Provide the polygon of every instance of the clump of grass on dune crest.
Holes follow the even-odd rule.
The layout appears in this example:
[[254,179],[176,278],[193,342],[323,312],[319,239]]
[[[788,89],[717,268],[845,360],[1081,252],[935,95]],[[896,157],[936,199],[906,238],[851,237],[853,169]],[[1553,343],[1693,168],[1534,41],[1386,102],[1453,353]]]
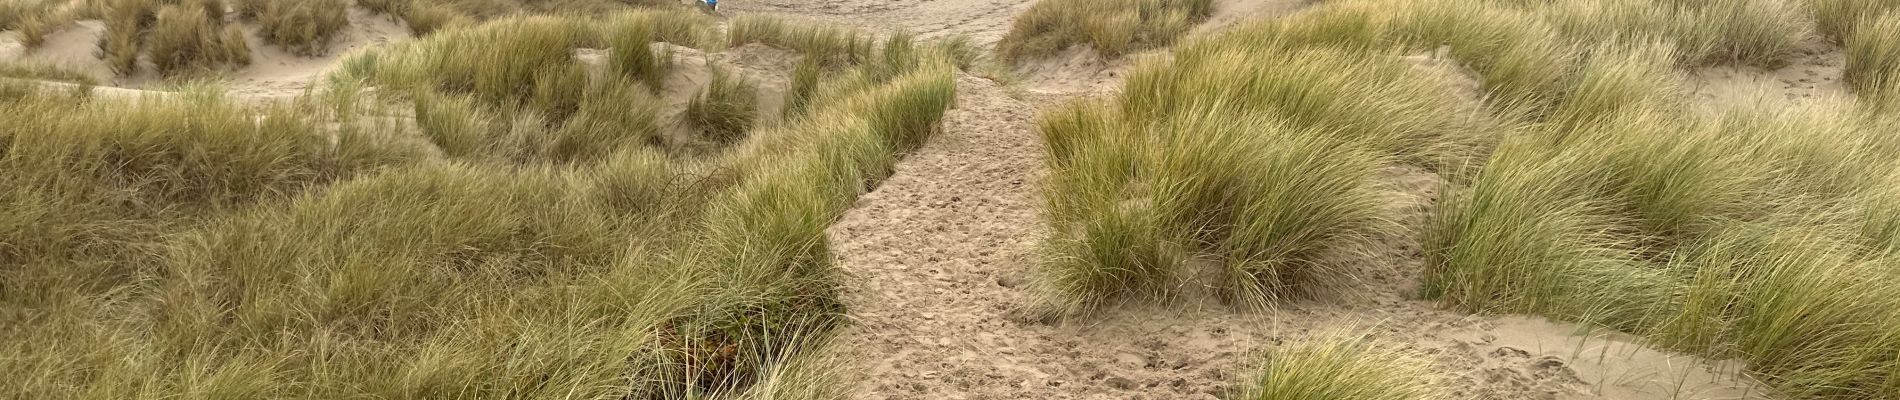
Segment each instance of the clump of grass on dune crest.
[[1434,386],[1431,364],[1424,356],[1367,338],[1338,335],[1289,344],[1267,351],[1257,370],[1245,376],[1236,398],[1254,400],[1332,399],[1351,400],[1428,400],[1450,398],[1444,389]]
[[279,46],[299,55],[312,56],[324,54],[348,24],[348,4],[343,0],[248,0],[242,4],[253,9],[244,13],[254,15],[259,26],[259,36],[267,43]]
[[1480,74],[1485,91],[1499,102],[1514,107],[1535,107],[1562,92],[1562,77],[1577,61],[1555,28],[1537,18],[1531,12],[1494,6],[1481,1],[1446,0],[1411,3],[1404,6],[1405,16],[1393,23],[1393,30],[1401,42],[1435,51],[1444,46],[1448,48],[1450,56]]
[[36,47],[44,43],[45,37],[66,23],[70,22],[76,17],[60,9],[62,2],[57,0],[21,0],[0,4],[0,31],[14,31],[20,34],[26,47]]
[[[1650,309],[1614,310],[1616,315],[1604,315],[1605,304],[1642,305],[1641,300],[1665,300],[1669,293],[1653,286],[1661,276],[1645,276],[1633,253],[1620,247],[1622,239],[1609,234],[1619,220],[1609,215],[1614,205],[1606,201],[1590,201],[1588,196],[1609,184],[1601,178],[1604,166],[1590,164],[1582,155],[1548,151],[1531,144],[1519,142],[1503,146],[1467,186],[1447,193],[1422,235],[1427,277],[1424,293],[1469,310],[1500,312],[1536,312],[1613,325],[1639,325],[1649,323]],[[1612,282],[1595,282],[1590,277],[1621,276],[1626,278]]]
[[670,50],[653,51],[650,47],[658,37],[654,27],[648,23],[652,18],[639,17],[640,13],[616,18],[607,28],[607,44],[611,51],[607,64],[610,69],[627,77],[640,80],[653,90],[657,91],[661,89],[667,75],[672,67],[673,55]]
[[1697,61],[1714,63],[1739,64],[1772,67],[1783,65],[1797,51],[1800,41],[1810,33],[1808,23],[1801,14],[1801,10],[1787,1],[1775,0],[1721,0],[1698,3],[1681,11],[1678,18],[1685,23],[1679,46],[1700,51],[1692,54],[1701,54]]
[[[1173,61],[1145,63],[1130,73],[1120,106],[1122,115],[1137,121],[1160,121],[1176,116],[1208,112],[1211,106],[1226,107],[1223,111],[1239,115],[1264,114],[1286,119],[1298,127],[1324,127],[1324,134],[1363,144],[1384,154],[1398,155],[1422,165],[1443,165],[1480,154],[1489,143],[1489,123],[1474,105],[1457,98],[1444,80],[1413,77],[1411,67],[1391,54],[1376,54],[1330,49],[1284,50],[1205,46],[1181,51]],[[1381,115],[1376,119],[1362,118],[1366,115]]]
[[430,3],[421,3],[404,9],[399,15],[408,27],[412,35],[419,36],[427,35],[437,31],[468,23],[468,18],[448,8]]
[[238,27],[224,24],[222,3],[208,0],[188,1],[161,4],[153,0],[113,0],[104,12],[107,31],[99,43],[102,55],[113,69],[123,75],[138,71],[141,53],[147,55],[160,74],[170,76],[211,72],[232,66],[249,64],[251,53]]
[[745,77],[727,69],[715,68],[707,88],[692,99],[685,110],[684,118],[698,128],[707,139],[728,143],[741,139],[757,120],[757,87]]
[[714,25],[712,17],[704,13],[685,9],[648,9],[621,13],[604,22],[609,26],[625,29],[630,28],[638,28],[652,31],[652,40],[669,43],[680,46],[702,48],[716,44],[717,34],[711,29]]
[[1900,348],[1900,313],[1896,313],[1891,260],[1858,258],[1856,246],[1833,239],[1839,236],[1832,227],[1792,227],[1775,224],[1740,223],[1687,249],[1669,267],[1693,276],[1683,296],[1682,311],[1654,336],[1672,346],[1740,357],[1788,396],[1821,398],[1844,397],[1876,398],[1900,394],[1893,382],[1900,377],[1900,358],[1891,349]]
[[[1064,309],[1077,313],[1125,299],[1166,298],[1198,272],[1185,270],[1191,257],[1212,258],[1222,279],[1212,283],[1230,303],[1262,308],[1340,278],[1322,258],[1326,251],[1358,241],[1382,226],[1375,212],[1377,193],[1371,179],[1379,160],[1364,150],[1323,135],[1283,126],[1269,119],[1235,120],[1208,116],[1161,124],[1148,131],[1094,130],[1079,134],[1112,136],[1071,145],[1073,153],[1063,161],[1049,190],[1052,229],[1059,233],[1048,245],[1052,257],[1043,267],[1043,286],[1057,294]],[[1144,156],[1137,151],[1145,145],[1180,150]],[[1055,136],[1068,129],[1051,122]]]
[[827,64],[856,63],[875,54],[876,40],[861,32],[811,24],[791,23],[773,17],[747,14],[737,17],[728,23],[727,39],[730,46],[739,46],[752,43],[760,43],[798,51],[807,57]]
[[1088,44],[1103,56],[1113,57],[1131,51],[1168,45],[1212,13],[1212,0],[1125,0],[1103,1],[1047,0],[1038,2],[1018,17],[1011,29],[998,45],[998,51],[1005,59],[1014,60],[1050,55],[1074,45]]
[[1469,184],[1455,188],[1444,198],[1425,232],[1427,294],[1472,311],[1527,312],[1602,325],[1650,337],[1663,346],[1691,352],[1749,360],[1752,372],[1784,393],[1800,397],[1880,398],[1894,396],[1895,348],[1891,291],[1866,285],[1888,285],[1885,233],[1882,186],[1892,174],[1891,141],[1880,137],[1878,119],[1834,103],[1741,107],[1709,115],[1688,112],[1681,90],[1652,82],[1673,74],[1659,66],[1656,47],[1596,49],[1578,75],[1570,97],[1558,103],[1553,122],[1499,149]]
[[101,38],[99,46],[102,56],[115,71],[121,74],[130,74],[138,69],[138,62],[144,31],[150,27],[155,19],[156,4],[149,0],[110,0],[106,7],[104,18],[107,31]]
[[249,64],[251,54],[242,34],[235,25],[224,26],[221,22],[210,20],[205,10],[180,6],[166,6],[159,10],[150,32],[146,39],[150,58],[158,72],[164,75],[177,75],[215,70],[229,66]]
[[1546,6],[1525,10],[1557,27],[1567,41],[1585,47],[1600,45],[1606,41],[1634,44],[1663,41],[1678,47],[1678,61],[1687,65],[1732,64],[1774,67],[1781,65],[1797,52],[1799,43],[1809,32],[1799,8],[1790,2],[1779,0],[1731,0],[1696,2],[1645,0],[1614,0],[1610,1],[1562,1]]
[[610,33],[612,46],[637,49],[623,52],[608,61],[610,73],[591,78],[583,65],[572,57],[575,47],[595,39],[578,21],[551,17],[521,17],[435,34],[421,40],[351,56],[334,79],[379,86],[415,102],[419,127],[451,156],[488,158],[526,162],[571,162],[591,159],[631,146],[643,146],[657,141],[661,103],[652,93],[671,61],[648,51],[651,34],[641,31]]
[[1900,2],[1889,0],[1809,0],[1819,33],[1836,42],[1843,42],[1854,34],[1858,27],[1871,21],[1884,13],[1900,9]]
[[1879,18],[1868,19],[1859,25],[1852,35],[1845,37],[1844,44],[1847,59],[1843,79],[1863,97],[1870,98],[1874,101],[1883,101],[1885,96],[1900,95],[1900,93],[1889,93],[1889,89],[1900,85],[1900,38],[1900,16],[1900,12],[1890,12]]
[[[1393,228],[1378,212],[1382,189],[1375,177],[1383,166],[1402,161],[1437,167],[1461,164],[1488,151],[1495,125],[1468,101],[1457,98],[1445,81],[1415,78],[1396,56],[1340,49],[1295,49],[1246,45],[1275,40],[1236,34],[1200,43],[1178,52],[1172,61],[1150,61],[1138,66],[1114,104],[1080,103],[1048,112],[1041,123],[1052,171],[1045,207],[1054,236],[1046,242],[1039,283],[1051,304],[1068,313],[1087,312],[1125,300],[1170,298],[1186,287],[1209,286],[1231,304],[1258,308],[1350,280],[1332,261],[1367,238]],[[1189,283],[1213,275],[1217,281]]]
[[[1584,128],[1591,124],[1635,114],[1647,113],[1666,114],[1681,112],[1687,95],[1674,64],[1679,51],[1667,42],[1650,42],[1646,43],[1613,43],[1595,47],[1585,58],[1575,73],[1567,79],[1568,91],[1553,107],[1547,120],[1559,126],[1559,131],[1570,128]],[[1555,139],[1561,141],[1566,135],[1560,133]]]

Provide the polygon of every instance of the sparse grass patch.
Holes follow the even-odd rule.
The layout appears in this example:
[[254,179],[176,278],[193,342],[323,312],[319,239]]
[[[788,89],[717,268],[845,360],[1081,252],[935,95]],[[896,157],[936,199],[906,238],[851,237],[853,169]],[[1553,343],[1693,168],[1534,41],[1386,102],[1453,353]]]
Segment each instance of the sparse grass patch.
[[1010,31],[996,47],[1005,60],[1018,61],[1032,57],[1050,55],[1075,45],[1087,44],[1104,56],[1115,57],[1128,52],[1145,48],[1166,46],[1211,14],[1212,0],[1121,0],[1107,1],[1043,0],[1033,5],[1016,19]]
[[48,64],[9,62],[0,63],[0,77],[42,80],[62,81],[84,85],[98,85],[97,79],[84,73]]

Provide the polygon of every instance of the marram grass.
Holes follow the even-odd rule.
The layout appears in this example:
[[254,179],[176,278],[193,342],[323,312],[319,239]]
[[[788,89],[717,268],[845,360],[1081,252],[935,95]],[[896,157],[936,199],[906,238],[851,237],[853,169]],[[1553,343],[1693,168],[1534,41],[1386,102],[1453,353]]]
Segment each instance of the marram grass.
[[1432,363],[1423,355],[1401,349],[1395,345],[1363,337],[1335,334],[1330,336],[1289,343],[1269,350],[1255,363],[1260,364],[1244,376],[1235,399],[1262,400],[1334,399],[1341,400],[1430,400],[1450,398],[1445,388],[1438,387],[1440,378],[1434,376]]
[[[383,105],[339,92],[260,112],[200,93],[162,102],[107,100],[0,82],[0,178],[11,190],[0,192],[0,282],[10,289],[0,296],[0,348],[10,354],[0,391],[47,399],[206,397],[263,398],[811,398],[838,394],[845,382],[827,354],[828,336],[845,321],[836,295],[841,278],[825,245],[825,227],[890,170],[900,154],[926,141],[955,97],[952,69],[943,59],[885,60],[877,82],[853,81],[850,90],[812,100],[804,118],[764,130],[718,156],[694,159],[671,156],[651,146],[651,112],[623,112],[653,95],[630,77],[584,81],[578,88],[554,87],[537,75],[567,72],[562,62],[441,67],[440,41],[358,57],[332,83],[377,87],[416,103],[419,135],[349,111]],[[450,30],[425,41],[472,34],[503,46],[558,43],[565,34],[512,19],[488,36]],[[546,116],[563,108],[549,98],[573,96],[565,119]],[[410,135],[422,136],[441,152],[421,152]],[[526,89],[523,93],[483,92],[485,85]]]

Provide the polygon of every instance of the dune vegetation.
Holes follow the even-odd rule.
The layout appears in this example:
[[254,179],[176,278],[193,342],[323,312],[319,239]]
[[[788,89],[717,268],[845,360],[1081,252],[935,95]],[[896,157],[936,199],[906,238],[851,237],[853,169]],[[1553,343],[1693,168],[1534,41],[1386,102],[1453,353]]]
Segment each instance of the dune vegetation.
[[[176,90],[135,95],[95,88],[94,77],[45,63],[0,62],[0,355],[0,394],[29,399],[208,398],[833,399],[856,387],[833,337],[854,321],[844,297],[851,279],[835,260],[826,230],[937,132],[980,59],[1007,68],[1085,48],[1107,58],[1139,53],[1114,89],[1056,93],[1000,84],[970,110],[1039,107],[1034,123],[1044,168],[1008,171],[1038,178],[1040,231],[1020,290],[1014,276],[985,276],[982,284],[1029,292],[1027,311],[998,324],[1023,325],[1085,319],[1148,305],[1226,308],[1248,314],[1361,290],[1371,268],[1410,268],[1378,279],[1386,303],[1394,285],[1459,319],[1475,314],[1535,314],[1707,360],[1731,360],[1776,398],[1900,399],[1900,116],[1900,1],[1880,0],[1335,0],[1216,32],[1189,34],[1214,15],[1214,0],[1043,0],[1024,10],[990,49],[950,30],[870,32],[751,14],[715,16],[662,0],[0,0],[0,28],[31,47],[82,19],[104,24],[96,54],[116,74]],[[1317,334],[1303,326],[1218,378],[1228,399],[1447,399],[1458,393],[1433,363],[1441,354],[1365,334]],[[1766,71],[1840,57],[1838,95],[1700,102],[1700,71]],[[249,65],[258,46],[339,60],[294,97],[232,96],[209,78]],[[403,23],[416,37],[342,52],[363,12]],[[784,55],[780,72],[744,61]],[[1370,257],[1409,257],[1367,266]]]
[[[1381,170],[1404,165],[1435,171],[1445,180],[1445,194],[1420,232],[1426,260],[1425,295],[1467,312],[1539,314],[1638,334],[1667,349],[1748,362],[1751,374],[1791,398],[1883,398],[1900,396],[1900,293],[1893,272],[1892,178],[1900,170],[1890,132],[1900,120],[1890,109],[1896,13],[1841,18],[1839,10],[1880,10],[1882,1],[1795,3],[1769,0],[1512,2],[1475,0],[1391,1],[1367,0],[1326,3],[1280,20],[1257,22],[1178,45],[1171,58],[1142,61],[1116,97],[1074,103],[1045,113],[1041,122],[1050,157],[1045,210],[1051,231],[1038,272],[1045,302],[1067,313],[1092,313],[1125,301],[1164,301],[1205,286],[1232,304],[1253,308],[1352,280],[1332,260],[1364,239],[1401,230],[1380,213]],[[1790,106],[1772,102],[1698,112],[1684,82],[1685,70],[1716,65],[1772,67],[1787,64],[1807,37],[1840,34],[1847,56],[1847,81],[1861,99],[1817,100]],[[1419,72],[1439,60],[1472,72],[1479,92],[1463,95],[1449,79]],[[1381,363],[1339,363],[1370,368],[1325,376],[1385,375]],[[1817,13],[1823,27],[1809,28],[1807,12]]]
[[67,82],[88,85],[94,85],[98,84],[97,80],[91,76],[84,73],[44,63],[22,62],[0,62],[0,77]]
[[24,45],[34,47],[44,43],[45,37],[77,16],[61,7],[63,0],[17,0],[0,4],[0,31],[14,31],[20,33]]
[[1231,398],[1253,400],[1347,399],[1364,400],[1427,400],[1450,399],[1443,388],[1435,386],[1431,364],[1424,356],[1366,338],[1335,334],[1275,348],[1260,357],[1253,372],[1244,375],[1238,392]]
[[[313,57],[331,54],[333,45],[344,39],[353,7],[399,19],[417,36],[454,26],[524,15],[623,15],[641,19],[641,26],[650,26],[669,41],[704,45],[710,34],[703,30],[711,18],[666,1],[600,0],[526,1],[499,0],[19,0],[0,3],[0,31],[17,31],[27,47],[41,46],[46,36],[83,19],[101,19],[108,29],[98,45],[101,56],[119,75],[136,75],[147,62],[163,77],[196,78],[249,63],[252,47],[273,46],[298,56]],[[245,32],[254,26],[257,43],[247,42]],[[659,10],[656,14],[621,13],[630,10]]]
[[[45,399],[207,397],[272,398],[818,398],[841,388],[826,345],[845,311],[836,297],[841,277],[825,244],[824,228],[889,171],[897,158],[929,136],[955,96],[950,60],[936,52],[885,52],[914,46],[880,41],[872,58],[828,67],[803,113],[771,125],[747,125],[725,152],[673,155],[651,140],[662,116],[652,88],[637,76],[589,72],[569,54],[582,44],[609,43],[588,18],[514,17],[440,32],[422,40],[353,55],[323,90],[284,104],[241,105],[206,88],[164,98],[105,98],[5,82],[0,88],[0,177],[6,184],[0,221],[0,349],[10,355],[0,392]],[[619,37],[617,50],[651,51],[650,44]],[[386,117],[413,108],[415,123]]]
[[1005,59],[1015,61],[1051,55],[1077,45],[1087,45],[1102,56],[1113,57],[1129,52],[1169,45],[1212,13],[1213,0],[1044,0],[1037,2],[1016,18],[1010,30],[995,49]]

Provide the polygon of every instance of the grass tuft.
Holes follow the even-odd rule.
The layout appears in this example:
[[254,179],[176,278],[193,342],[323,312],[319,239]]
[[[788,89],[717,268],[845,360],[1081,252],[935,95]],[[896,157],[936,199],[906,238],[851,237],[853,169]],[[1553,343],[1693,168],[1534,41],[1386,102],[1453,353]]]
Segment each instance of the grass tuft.
[[743,139],[756,122],[758,116],[757,87],[742,75],[724,68],[714,68],[711,80],[707,88],[692,99],[685,110],[684,118],[699,130],[705,138],[716,142],[729,143]]
[[305,56],[316,56],[326,53],[329,47],[349,24],[348,17],[348,6],[345,0],[252,0],[263,2],[252,7],[262,7],[256,13],[256,19],[259,26],[259,35],[264,42],[282,47],[294,54]]
[[249,64],[251,55],[248,45],[235,25],[225,26],[219,21],[211,20],[204,10],[182,6],[165,6],[158,11],[149,36],[145,37],[150,58],[158,73],[169,76],[209,72],[233,66]]
[[1105,57],[1115,57],[1131,51],[1166,46],[1211,14],[1212,0],[1122,0],[1106,1],[1044,0],[1036,3],[1018,17],[1011,29],[997,45],[998,52],[1005,60],[1020,61],[1028,58],[1051,55],[1075,45],[1087,44]]
[[1843,79],[1862,96],[1877,101],[1882,101],[1881,97],[1895,94],[1886,92],[1886,88],[1900,86],[1900,43],[1896,43],[1900,30],[1900,12],[1893,12],[1876,19],[1869,19],[1845,39],[1846,64]]
[[1868,23],[1883,14],[1900,8],[1900,3],[1888,0],[1809,0],[1819,33],[1836,42],[1844,42],[1848,38],[1853,36],[1858,27]]
[[875,39],[857,31],[804,23],[792,23],[769,16],[748,14],[733,18],[727,25],[728,45],[735,47],[753,43],[759,43],[801,52],[807,58],[819,60],[828,65],[851,64],[865,60],[874,54]]
[[1434,381],[1431,363],[1423,356],[1390,344],[1377,343],[1367,338],[1357,338],[1341,335],[1288,344],[1274,349],[1265,354],[1257,370],[1248,376],[1236,398],[1255,400],[1334,399],[1372,400],[1425,400],[1450,398],[1443,389],[1428,383]]
[[607,62],[608,68],[626,77],[643,81],[651,89],[657,91],[663,89],[665,79],[672,67],[673,55],[669,49],[656,51],[650,48],[658,37],[648,18],[623,16],[612,25],[608,34],[607,44],[612,53]]

